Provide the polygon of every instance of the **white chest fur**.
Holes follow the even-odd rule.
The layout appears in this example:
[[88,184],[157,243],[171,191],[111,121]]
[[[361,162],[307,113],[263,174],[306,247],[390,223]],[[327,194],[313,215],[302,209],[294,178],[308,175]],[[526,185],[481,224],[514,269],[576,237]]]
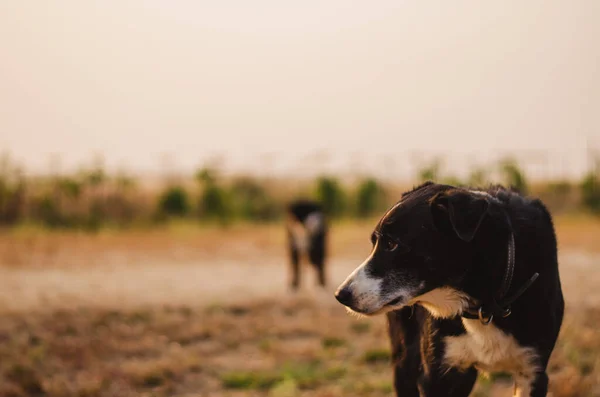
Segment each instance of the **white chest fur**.
[[292,221],[294,222],[290,222],[290,230],[292,234],[292,241],[295,248],[300,251],[304,252],[308,249],[309,241],[309,237],[307,229],[300,223],[296,221]]
[[324,224],[323,214],[317,212],[313,212],[306,217],[304,224],[299,222],[291,216],[288,219],[288,227],[292,235],[292,241],[295,248],[304,253],[307,251],[310,245],[310,237],[323,230]]
[[473,365],[478,369],[484,372],[506,372],[512,374],[516,383],[519,395],[527,396],[536,371],[536,355],[534,349],[520,346],[514,337],[505,333],[492,324],[485,325],[478,320],[473,320],[462,318],[463,323],[467,332],[459,336],[450,336],[445,338],[445,361],[450,367],[467,368]]
[[[478,319],[474,320],[461,318],[467,333],[459,336],[450,336],[445,338],[445,363],[451,367],[466,369],[472,366],[483,372],[506,372],[512,374],[515,380],[517,396],[526,396],[530,395],[531,383],[535,377],[537,357],[534,349],[521,346],[514,337],[505,333],[495,326],[493,322],[487,325],[482,324]],[[468,305],[469,298],[466,294],[449,287],[442,287],[413,298],[409,304],[420,304],[428,310],[435,318],[451,318],[460,315]]]

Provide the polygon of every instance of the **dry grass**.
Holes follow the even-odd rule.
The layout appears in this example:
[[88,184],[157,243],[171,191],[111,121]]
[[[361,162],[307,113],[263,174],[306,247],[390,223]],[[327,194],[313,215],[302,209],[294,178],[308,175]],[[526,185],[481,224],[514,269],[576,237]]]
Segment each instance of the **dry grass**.
[[381,321],[366,325],[346,315],[341,308],[334,306],[322,307],[307,298],[290,298],[287,302],[263,301],[240,305],[219,306],[215,305],[203,308],[173,307],[152,308],[132,311],[80,310],[37,314],[4,316],[0,326],[0,357],[0,396],[27,395],[43,390],[49,396],[73,395],[78,396],[181,395],[188,393],[213,396],[238,395],[284,396],[291,395],[345,395],[354,390],[371,395],[388,395],[391,387],[387,360],[373,360],[371,351],[387,348]]
[[[4,316],[0,324],[0,396],[24,396],[44,393],[48,396],[181,396],[185,395],[208,396],[390,396],[392,375],[384,319],[357,319],[348,315],[337,305],[325,304],[306,298],[290,298],[285,301],[265,300],[240,305],[212,306],[201,308],[177,307],[157,307],[130,311],[84,310]],[[555,397],[600,395],[600,336],[596,328],[600,320],[600,308],[568,314],[562,336],[550,365],[551,387]],[[489,380],[481,380],[475,395],[489,395],[494,388]]]
[[600,252],[600,217],[591,215],[580,214],[575,216],[560,216],[555,218],[555,226],[559,243],[559,249],[567,248],[574,250],[580,250],[588,252]]
[[[200,260],[216,258],[230,260],[238,260],[257,254],[269,256],[286,256],[284,243],[286,238],[285,229],[279,224],[237,224],[227,228],[212,226],[201,227],[192,223],[175,223],[167,227],[155,229],[139,229],[126,231],[109,229],[95,234],[73,231],[61,231],[51,232],[36,228],[24,228],[0,231],[0,255],[2,266],[75,266],[104,264],[114,259],[129,263],[146,262],[148,258],[159,261],[187,262],[191,260]],[[370,232],[376,220],[360,222],[343,222],[332,225],[331,255],[337,257],[348,257],[365,254],[370,246]]]
[[[93,305],[70,310],[41,306],[0,314],[0,396],[242,396],[288,397],[309,396],[392,396],[392,376],[384,318],[358,319],[346,314],[329,293],[321,296],[283,296],[273,293],[271,298],[240,297],[240,303],[168,303],[125,308],[115,304],[106,310]],[[0,240],[0,256],[3,265],[38,273],[40,267],[77,269],[109,263],[134,266],[142,271],[148,260],[172,262],[230,260],[242,267],[263,257],[285,258],[284,233],[280,226],[269,225],[261,226],[238,225],[226,230],[175,225],[168,229],[124,232],[105,232],[95,235],[72,233],[49,233],[37,230],[19,230],[2,233]],[[550,365],[551,387],[554,397],[581,396],[600,396],[600,302],[569,305],[561,336]],[[600,222],[581,216],[555,219],[561,250],[600,252]],[[361,223],[335,224],[331,243],[332,257],[353,263],[364,256],[369,248],[368,236],[374,221]],[[511,391],[505,378],[478,381],[476,396],[509,396]],[[572,279],[564,286],[571,291],[577,288],[578,279]],[[339,262],[336,272],[346,273]]]

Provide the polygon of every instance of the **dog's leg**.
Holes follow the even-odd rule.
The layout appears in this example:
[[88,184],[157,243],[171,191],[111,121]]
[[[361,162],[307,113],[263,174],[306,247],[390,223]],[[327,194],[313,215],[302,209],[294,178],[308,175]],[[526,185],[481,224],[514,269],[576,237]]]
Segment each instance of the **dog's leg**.
[[326,285],[325,271],[324,244],[324,236],[311,236],[311,239],[309,249],[309,257],[311,262],[315,267],[316,273],[317,271],[318,283],[323,289]]
[[455,385],[452,388],[450,396],[455,397],[466,397],[470,395],[473,388],[477,380],[478,372],[474,367],[470,367],[465,373],[461,372],[455,377],[456,379]]
[[295,243],[293,234],[289,231],[289,246],[290,258],[292,270],[292,274],[291,287],[294,291],[298,289],[300,282],[300,253]]
[[315,261],[314,265],[316,268],[318,279],[318,283],[323,289],[326,285],[324,263],[323,258],[317,258],[319,259]]
[[417,379],[405,369],[398,365],[396,365],[394,369],[394,387],[397,397],[422,397],[417,383]]
[[324,267],[322,263],[318,265],[317,264],[318,270],[318,281],[320,286],[324,288],[326,285]]
[[477,379],[478,371],[472,367],[466,370],[452,369],[442,375],[437,375],[434,377],[428,377],[423,374],[419,379],[419,389],[421,393],[421,397],[435,397],[439,396],[456,397],[469,397]]
[[297,249],[296,248],[292,248],[292,254],[291,252],[292,260],[292,281],[291,286],[293,290],[297,290],[299,288],[300,282],[300,266],[299,253]]
[[292,248],[291,256],[292,256],[291,260],[292,268],[292,279],[291,286],[293,290],[297,290],[299,288],[300,280],[300,268],[299,253],[297,249],[296,248]]
[[392,357],[394,368],[394,386],[397,397],[421,397],[418,384],[421,364],[419,354],[419,332],[420,324],[413,316],[415,310],[421,310],[420,308],[405,307],[387,314],[388,322],[388,333],[391,341]]

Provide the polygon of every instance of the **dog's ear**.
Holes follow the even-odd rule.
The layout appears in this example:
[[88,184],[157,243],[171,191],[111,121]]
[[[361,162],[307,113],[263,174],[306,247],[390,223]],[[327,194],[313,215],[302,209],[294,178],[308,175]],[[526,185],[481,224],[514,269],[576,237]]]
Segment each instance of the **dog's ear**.
[[478,196],[465,191],[452,191],[439,193],[430,201],[430,207],[435,227],[442,232],[452,232],[464,241],[471,242],[480,226],[488,210],[489,204],[485,197]]

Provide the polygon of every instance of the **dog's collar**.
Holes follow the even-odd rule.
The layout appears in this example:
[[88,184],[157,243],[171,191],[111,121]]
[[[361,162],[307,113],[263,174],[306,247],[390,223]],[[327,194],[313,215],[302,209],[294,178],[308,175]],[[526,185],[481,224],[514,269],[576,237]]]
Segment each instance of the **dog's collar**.
[[493,320],[494,316],[501,317],[508,317],[511,313],[511,304],[523,294],[533,283],[538,278],[539,273],[535,273],[516,291],[512,294],[508,295],[511,286],[514,273],[515,263],[515,244],[514,235],[511,231],[508,242],[507,265],[500,288],[490,302],[481,304],[472,305],[463,311],[462,317],[469,319],[479,319],[485,326]]

